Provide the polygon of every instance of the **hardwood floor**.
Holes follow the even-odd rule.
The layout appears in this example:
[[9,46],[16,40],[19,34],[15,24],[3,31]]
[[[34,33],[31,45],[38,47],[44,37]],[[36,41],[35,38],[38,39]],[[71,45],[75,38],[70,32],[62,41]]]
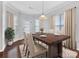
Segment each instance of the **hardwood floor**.
[[[0,52],[0,58],[21,58],[20,50],[19,49],[19,45],[23,44],[23,40],[20,40],[16,42],[11,46],[8,46],[6,47],[4,52]],[[79,51],[74,50],[72,51],[76,51],[78,53],[77,58],[79,58]],[[71,50],[72,50],[72,49],[71,48]]]
[[18,41],[12,44],[12,46],[8,46],[6,47],[4,52],[0,54],[0,58],[21,58],[19,47],[19,45],[23,44],[23,40],[19,40],[21,41]]

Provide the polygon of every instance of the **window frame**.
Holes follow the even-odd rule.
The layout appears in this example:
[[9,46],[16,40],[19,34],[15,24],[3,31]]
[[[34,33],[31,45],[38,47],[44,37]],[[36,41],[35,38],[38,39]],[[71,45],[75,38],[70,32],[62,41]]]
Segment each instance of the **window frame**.
[[[64,22],[62,25],[62,21],[63,19],[64,21],[64,17],[62,20],[62,17],[64,15],[58,15],[59,17],[58,22],[59,20],[59,24],[55,24],[55,28],[57,30],[60,31],[61,31],[63,26],[64,26]],[[56,28],[58,28],[60,29],[57,29]],[[57,19],[56,18],[56,20],[57,20]]]

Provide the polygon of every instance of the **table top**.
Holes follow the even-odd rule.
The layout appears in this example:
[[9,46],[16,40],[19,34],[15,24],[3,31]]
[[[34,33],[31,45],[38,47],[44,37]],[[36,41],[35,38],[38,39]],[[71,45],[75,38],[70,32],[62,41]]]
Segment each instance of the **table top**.
[[61,42],[69,38],[71,37],[67,35],[61,35],[49,34],[45,33],[41,35],[46,35],[46,37],[39,36],[42,34],[37,33],[35,34],[33,34],[33,38],[35,38],[40,41],[42,41],[42,42],[47,44],[48,45],[52,45],[50,44]]

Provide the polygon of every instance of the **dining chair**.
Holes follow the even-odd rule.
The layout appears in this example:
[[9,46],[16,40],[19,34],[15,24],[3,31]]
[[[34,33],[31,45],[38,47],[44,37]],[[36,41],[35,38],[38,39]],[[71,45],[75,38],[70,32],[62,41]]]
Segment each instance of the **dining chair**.
[[26,32],[24,32],[24,42],[23,51],[25,51],[24,55],[25,53],[25,57],[27,52],[28,47],[27,40]]
[[[46,48],[48,49],[48,45],[46,45],[46,44],[42,42],[37,40],[37,39],[34,38],[33,41],[34,39],[34,43],[41,45]],[[45,33],[46,33],[46,32],[45,31]]]
[[28,41],[27,39],[28,43],[28,52],[29,50],[27,58],[28,57],[34,58],[37,57],[42,57],[42,56],[44,53],[47,58],[47,49],[44,47],[38,44],[34,43],[33,38],[31,33],[28,33],[27,35]]

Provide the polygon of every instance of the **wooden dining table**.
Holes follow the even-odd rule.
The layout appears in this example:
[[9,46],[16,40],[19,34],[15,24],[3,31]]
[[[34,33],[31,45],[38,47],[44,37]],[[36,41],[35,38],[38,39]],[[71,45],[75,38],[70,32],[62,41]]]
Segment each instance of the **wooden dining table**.
[[[71,37],[67,35],[58,35],[47,33],[41,33],[43,34],[39,33],[35,33],[34,35],[33,33],[33,39],[40,41],[43,43],[46,43],[44,44],[48,45],[47,57],[50,58],[62,57],[62,41],[66,40]],[[45,35],[47,37],[43,37],[39,35]]]

